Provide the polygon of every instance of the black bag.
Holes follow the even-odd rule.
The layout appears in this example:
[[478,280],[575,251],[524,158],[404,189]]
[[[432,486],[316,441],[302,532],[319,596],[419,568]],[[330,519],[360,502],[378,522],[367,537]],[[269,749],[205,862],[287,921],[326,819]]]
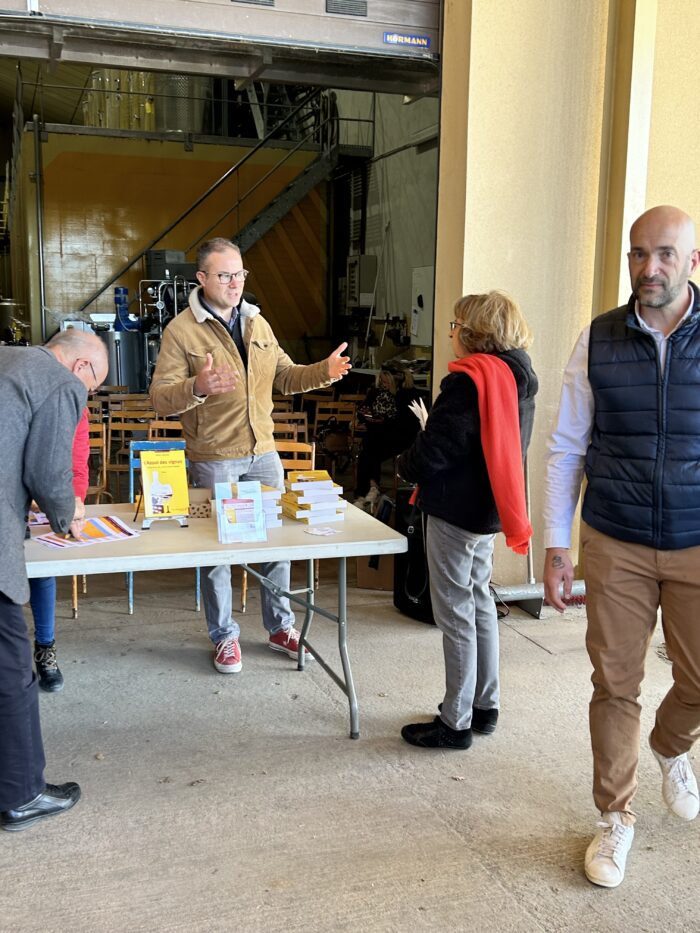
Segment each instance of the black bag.
[[435,625],[430,595],[428,566],[425,551],[424,528],[425,517],[417,506],[408,503],[413,491],[413,487],[402,487],[397,490],[396,503],[395,530],[408,538],[408,549],[406,553],[394,554],[394,605],[402,613],[416,620]]

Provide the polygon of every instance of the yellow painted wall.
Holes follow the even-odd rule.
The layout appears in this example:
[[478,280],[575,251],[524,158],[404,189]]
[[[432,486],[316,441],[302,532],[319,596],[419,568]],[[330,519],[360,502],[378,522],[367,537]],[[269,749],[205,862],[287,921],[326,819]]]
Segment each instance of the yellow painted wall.
[[[89,295],[181,213],[248,151],[237,147],[196,145],[193,152],[186,152],[181,142],[50,134],[42,147],[44,175],[44,253],[46,306],[61,315],[75,312]],[[322,331],[325,324],[326,261],[325,256],[325,195],[315,190],[281,225],[282,231],[272,232],[249,253],[251,275],[246,286],[265,299],[265,310],[280,338],[292,342],[302,334]],[[286,153],[281,149],[267,149],[260,152],[154,248],[185,249],[215,223],[209,235],[233,236],[314,158],[314,153],[298,151],[220,224],[215,222]],[[302,222],[305,234],[293,236],[293,262],[303,266],[304,275],[281,280],[274,265],[288,255],[284,241],[279,244],[285,228],[295,231]],[[26,268],[31,270],[31,301],[36,341],[40,337],[37,266],[31,242],[27,240]],[[117,282],[136,294],[139,279],[146,276],[141,263]],[[106,313],[115,311],[111,287],[86,310]],[[34,223],[33,185],[24,203],[28,226]],[[33,137],[25,134],[24,155],[33,155]],[[57,318],[50,314],[48,332],[55,330]]]
[[[454,192],[465,205],[461,290],[466,293],[503,288],[519,301],[536,337],[531,353],[540,382],[535,429],[530,450],[530,460],[536,575],[541,577],[542,546],[543,457],[545,441],[557,409],[562,371],[577,335],[591,317],[595,259],[608,20],[608,0],[567,0],[555,3],[550,0],[473,0],[471,7],[471,38],[468,57],[454,42],[453,80],[464,80],[468,102],[456,87],[449,87],[457,126],[466,126],[466,138],[449,140],[455,171],[466,161],[466,190],[458,182]],[[447,335],[455,295],[449,294],[438,291],[435,331],[436,383],[445,372],[450,356]],[[454,280],[454,217],[444,229],[438,208],[437,280]],[[499,546],[493,579],[500,583],[526,582],[525,560]],[[451,15],[464,30],[465,9],[460,0],[447,0],[445,32],[449,36]],[[440,190],[450,192],[449,167],[441,151]],[[449,112],[442,111],[442,133],[454,138]]]

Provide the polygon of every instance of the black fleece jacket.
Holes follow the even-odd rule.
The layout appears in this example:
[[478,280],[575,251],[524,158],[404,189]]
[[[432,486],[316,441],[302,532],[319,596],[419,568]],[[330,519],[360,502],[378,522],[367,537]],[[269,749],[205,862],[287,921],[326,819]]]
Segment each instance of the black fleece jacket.
[[[500,531],[500,524],[489,480],[480,437],[480,419],[476,386],[465,373],[451,373],[442,380],[440,392],[433,405],[424,431],[419,432],[411,448],[399,457],[398,472],[404,479],[419,485],[419,505],[422,511],[476,534],[491,534]],[[527,353],[521,350],[494,354],[508,364],[515,377],[519,402],[520,438],[514,437],[512,442],[520,444],[524,458],[531,439],[538,382]]]

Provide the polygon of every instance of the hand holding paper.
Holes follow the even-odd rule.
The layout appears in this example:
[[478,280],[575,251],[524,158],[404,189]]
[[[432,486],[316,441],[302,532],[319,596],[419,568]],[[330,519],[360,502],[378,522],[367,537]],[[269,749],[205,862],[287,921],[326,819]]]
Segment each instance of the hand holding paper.
[[425,429],[426,422],[428,417],[428,412],[422,399],[410,401],[408,406],[411,411],[418,419],[422,430]]

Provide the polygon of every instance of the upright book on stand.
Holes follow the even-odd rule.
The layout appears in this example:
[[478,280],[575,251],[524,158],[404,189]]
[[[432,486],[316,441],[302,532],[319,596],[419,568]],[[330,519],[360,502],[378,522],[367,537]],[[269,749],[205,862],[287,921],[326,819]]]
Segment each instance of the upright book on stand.
[[140,457],[141,495],[137,512],[143,507],[143,516],[142,529],[148,529],[154,520],[174,519],[186,527],[189,513],[189,498],[184,449],[165,450],[141,450]]

